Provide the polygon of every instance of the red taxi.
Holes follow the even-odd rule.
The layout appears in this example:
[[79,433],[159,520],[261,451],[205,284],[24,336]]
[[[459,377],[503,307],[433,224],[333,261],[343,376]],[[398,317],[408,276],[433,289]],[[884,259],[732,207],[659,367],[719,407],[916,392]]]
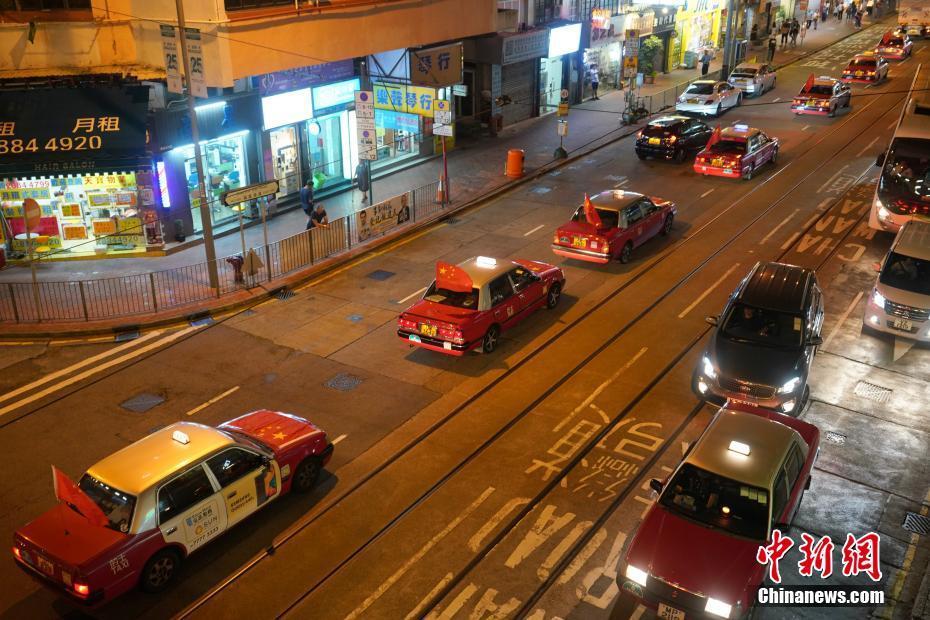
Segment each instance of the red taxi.
[[787,531],[799,508],[804,491],[809,488],[812,470],[819,450],[820,434],[818,428],[804,421],[775,412],[730,403],[717,413],[699,439],[693,444],[667,482],[652,479],[650,486],[659,494],[630,543],[618,580],[622,590],[658,612],[658,617],[679,620],[696,617],[747,618],[766,573],[766,566],[756,561],[757,549],[771,540],[773,530]]
[[821,76],[816,79],[812,73],[799,93],[793,100],[791,108],[796,115],[807,114],[835,116],[836,110],[840,108],[849,108],[851,104],[851,88],[840,80],[827,76]]
[[673,202],[657,197],[647,197],[638,193],[619,190],[611,190],[597,194],[592,198],[585,197],[585,203],[576,209],[570,222],[559,227],[554,234],[552,249],[556,255],[604,265],[615,258],[626,264],[631,260],[633,250],[658,234],[667,235],[672,227],[677,208]]
[[761,130],[738,124],[722,130],[718,127],[705,148],[698,154],[693,167],[695,171],[704,175],[749,179],[759,167],[769,162],[774,165],[777,161],[779,143],[777,138],[770,137]]
[[912,54],[913,43],[909,36],[905,33],[888,31],[883,36],[881,40],[875,47],[875,53],[880,56],[887,59],[904,60]]
[[177,574],[183,559],[265,505],[290,491],[310,491],[334,452],[325,432],[303,418],[261,409],[214,427],[186,422],[174,423],[118,451],[91,467],[76,484],[53,467],[58,505],[15,532],[12,551],[17,565],[42,583],[84,604],[102,604],[137,586],[148,592],[162,592]]
[[436,266],[436,277],[422,298],[398,316],[398,337],[412,345],[452,355],[460,356],[473,349],[480,349],[487,353],[494,351],[498,344],[501,332],[516,326],[541,306],[551,309],[558,304],[565,281],[563,273],[558,267],[542,262],[527,260],[501,260],[480,256],[455,265],[439,261]]
[[842,81],[849,83],[853,82],[860,83],[877,83],[888,77],[890,67],[887,61],[881,56],[877,56],[871,52],[855,55],[844,70],[842,76]]

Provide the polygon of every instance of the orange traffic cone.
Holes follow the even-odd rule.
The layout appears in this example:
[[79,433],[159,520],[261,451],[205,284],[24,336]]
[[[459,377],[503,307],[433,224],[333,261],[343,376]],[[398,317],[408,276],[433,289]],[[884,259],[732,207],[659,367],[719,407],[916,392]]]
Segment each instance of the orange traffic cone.
[[436,204],[442,204],[446,202],[445,192],[444,181],[442,173],[440,173],[438,187],[437,185]]

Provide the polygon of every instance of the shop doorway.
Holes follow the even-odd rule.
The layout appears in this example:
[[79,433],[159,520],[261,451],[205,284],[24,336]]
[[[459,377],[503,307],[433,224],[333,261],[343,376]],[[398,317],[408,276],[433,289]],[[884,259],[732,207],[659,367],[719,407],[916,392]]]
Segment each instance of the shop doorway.
[[273,163],[274,176],[279,182],[279,191],[276,195],[280,198],[298,192],[301,185],[299,159],[299,147],[297,131],[295,125],[274,130],[270,132],[270,140]]

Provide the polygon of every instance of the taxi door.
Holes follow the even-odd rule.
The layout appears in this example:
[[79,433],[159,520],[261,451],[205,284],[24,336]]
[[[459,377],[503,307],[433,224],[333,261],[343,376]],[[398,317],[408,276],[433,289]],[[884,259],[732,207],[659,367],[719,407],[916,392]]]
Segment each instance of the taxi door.
[[515,293],[508,274],[504,273],[493,280],[488,284],[491,301],[491,308],[490,313],[493,318],[493,322],[499,324],[504,330],[514,326],[523,316],[520,298]]
[[632,243],[634,248],[639,246],[648,239],[646,222],[639,201],[624,208],[624,218],[626,226],[625,235],[625,239],[620,240],[620,245],[621,249],[628,239]]
[[664,223],[662,208],[656,205],[649,198],[644,198],[640,200],[641,208],[644,214],[645,224],[645,238],[649,239],[657,235],[661,229]]
[[201,462],[160,486],[157,493],[158,524],[166,543],[180,545],[189,553],[202,546],[225,531],[227,524],[227,518],[222,499]]
[[759,133],[756,137],[756,151],[757,149],[756,162],[756,166],[769,162],[774,155],[775,149],[775,142],[764,134]]
[[220,494],[227,518],[227,527],[231,527],[256,511],[270,501],[279,496],[281,483],[279,466],[274,460],[241,447],[232,447],[208,459],[206,463],[220,488]]
[[517,267],[509,272],[512,284],[519,301],[521,309],[525,314],[529,314],[533,310],[541,306],[545,300],[542,281],[538,278],[528,269],[524,267]]

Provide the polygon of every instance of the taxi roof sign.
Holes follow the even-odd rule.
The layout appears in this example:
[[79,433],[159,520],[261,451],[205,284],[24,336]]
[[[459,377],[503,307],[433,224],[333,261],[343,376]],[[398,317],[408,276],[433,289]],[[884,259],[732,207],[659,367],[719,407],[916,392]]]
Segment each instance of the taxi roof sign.
[[497,261],[493,258],[482,256],[478,256],[476,259],[476,265],[480,267],[493,268],[497,266]]
[[744,456],[749,456],[751,451],[749,445],[745,443],[736,440],[732,440],[729,445],[729,450],[736,453],[740,454]]
[[733,124],[733,129],[737,131],[748,131],[750,127],[746,124]]
[[179,430],[175,430],[172,434],[172,439],[177,442],[181,444],[186,445],[190,442],[189,436],[185,433]]

